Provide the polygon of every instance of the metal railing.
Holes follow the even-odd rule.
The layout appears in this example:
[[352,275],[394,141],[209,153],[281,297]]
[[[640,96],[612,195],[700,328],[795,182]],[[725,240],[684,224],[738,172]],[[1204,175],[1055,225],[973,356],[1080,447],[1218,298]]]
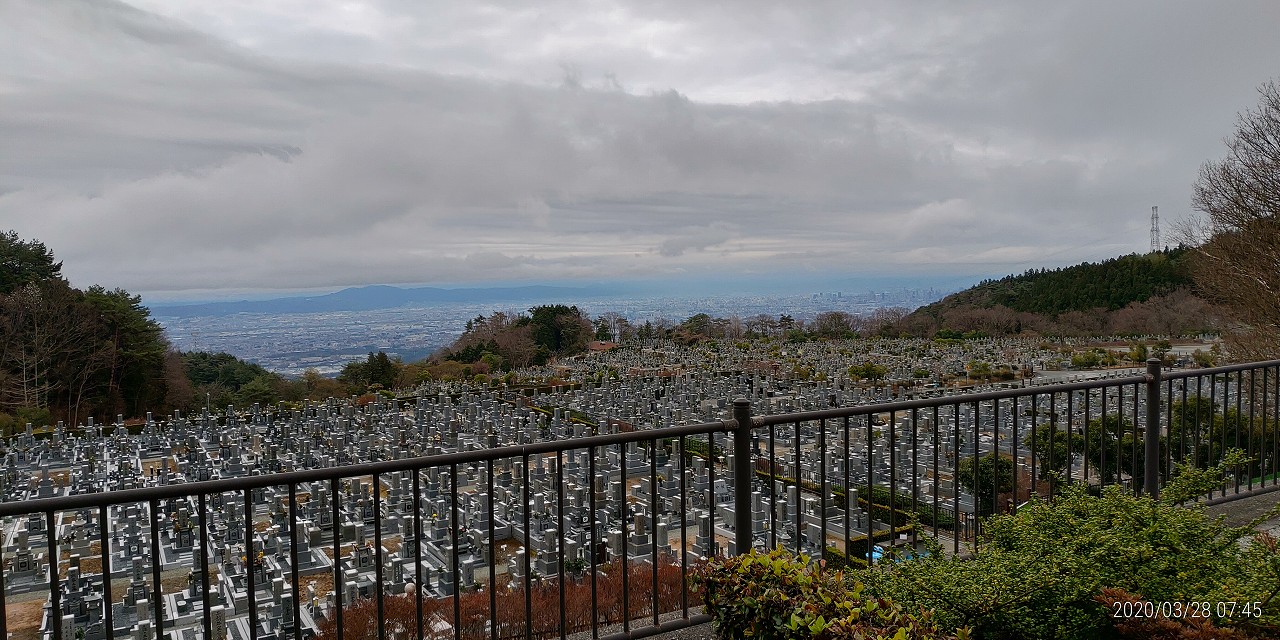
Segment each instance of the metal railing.
[[[1154,359],[1142,375],[771,415],[752,415],[753,399],[737,399],[727,420],[369,463],[2,503],[5,597],[0,599],[0,638],[45,594],[37,632],[47,638],[174,637],[187,628],[207,638],[311,637],[326,627],[337,639],[377,629],[377,637],[545,638],[590,631],[592,638],[636,638],[706,622],[687,578],[697,561],[714,555],[781,546],[847,563],[872,562],[928,532],[959,555],[980,545],[982,520],[1065,484],[1112,485],[1156,495],[1178,461],[1211,466],[1236,447],[1251,459],[1213,498],[1221,499],[1280,488],[1280,361],[1183,371],[1163,371]],[[323,583],[304,606],[303,579]],[[43,543],[44,561],[31,555]]]

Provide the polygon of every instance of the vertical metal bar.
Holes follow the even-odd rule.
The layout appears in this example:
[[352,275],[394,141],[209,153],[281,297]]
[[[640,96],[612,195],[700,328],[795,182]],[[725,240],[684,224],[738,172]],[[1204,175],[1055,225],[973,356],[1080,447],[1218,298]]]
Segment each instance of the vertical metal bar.
[[566,583],[565,566],[566,560],[564,554],[565,539],[564,524],[565,519],[564,506],[564,486],[563,453],[560,449],[556,452],[557,520],[557,535],[558,577],[560,617],[559,623],[561,639],[565,638],[567,634],[566,608],[565,603],[566,599],[565,588]]
[[777,467],[775,440],[776,425],[770,423],[769,428],[769,463],[770,477],[768,488],[770,504],[769,509],[769,530],[770,542],[769,546],[771,550],[778,547],[777,536],[777,502],[778,496],[776,495]]
[[1084,419],[1082,424],[1084,453],[1083,454],[1083,469],[1086,488],[1090,486],[1089,473],[1089,462],[1090,448],[1089,431],[1091,412],[1091,406],[1092,390],[1085,390],[1083,395],[1084,397]]
[[953,555],[959,555],[959,546],[961,534],[960,516],[961,514],[959,498],[959,464],[961,459],[960,416],[960,405],[956,404],[951,407],[953,415],[953,427],[952,460],[953,464],[952,483],[953,487],[952,506],[953,515],[952,519]]
[[[1115,469],[1114,479],[1118,485],[1122,484],[1123,470],[1123,438],[1125,434],[1124,417],[1125,410],[1124,401],[1124,386],[1118,386],[1115,410],[1116,415],[1115,426],[1116,432],[1114,465]],[[1131,473],[1130,478],[1130,485],[1137,485],[1136,479]]]
[[1018,464],[1019,460],[1018,451],[1020,442],[1018,437],[1019,415],[1019,398],[1010,398],[1011,436],[1010,444],[1012,463],[1011,467],[1012,477],[1012,490],[1010,506],[1011,506],[1010,513],[1016,512],[1018,501]]
[[254,532],[253,523],[253,514],[254,516],[252,489],[244,489],[243,506],[245,521],[246,558],[247,576],[246,586],[251,640],[257,640],[258,628],[258,616],[256,594],[255,573],[254,568],[257,562],[253,541]]
[[[1247,424],[1246,438],[1247,454],[1250,461],[1250,468],[1247,475],[1248,479],[1247,484],[1247,489],[1251,491],[1253,487],[1254,478],[1252,469],[1254,457],[1254,444],[1253,433],[1256,419],[1255,410],[1257,403],[1255,397],[1257,386],[1256,373],[1256,369],[1249,369],[1249,389],[1250,401],[1248,405],[1249,412]],[[1265,465],[1259,464],[1258,467],[1260,475]]]
[[[1181,410],[1179,436],[1179,447],[1178,462],[1185,462],[1187,455],[1186,431],[1187,415],[1190,409],[1188,402],[1188,388],[1187,379],[1180,380],[1181,398]],[[1193,451],[1198,449],[1193,441]]]
[[857,506],[853,502],[853,491],[850,481],[850,418],[846,416],[842,419],[843,429],[843,447],[842,458],[843,478],[842,488],[844,492],[843,536],[844,540],[843,549],[846,558],[850,556],[851,524],[851,511]]
[[[1196,398],[1196,409],[1194,413],[1195,418],[1194,423],[1195,437],[1193,443],[1194,450],[1193,459],[1194,466],[1198,468],[1201,464],[1201,454],[1204,443],[1202,441],[1203,436],[1200,427],[1200,423],[1201,407],[1203,403],[1203,375],[1197,375],[1196,379],[1197,385]],[[1206,455],[1205,460],[1206,466],[1208,463],[1208,455]],[[1212,437],[1212,432],[1210,428],[1210,440]]]
[[[1269,373],[1269,368],[1263,368],[1262,373],[1262,382],[1260,387],[1261,399],[1261,420],[1259,426],[1259,434],[1261,438],[1259,445],[1259,453],[1265,460],[1266,456],[1267,429],[1268,425],[1268,408],[1269,400],[1267,396]],[[1266,486],[1267,482],[1267,472],[1268,466],[1265,462],[1259,465],[1261,474],[1260,483],[1260,487]],[[1274,457],[1270,461],[1274,466]]]
[[[422,638],[424,634],[423,597],[424,585],[422,573],[422,511],[421,488],[421,468],[414,468],[412,479],[413,505],[414,565],[415,595],[415,625],[418,638]],[[494,542],[492,530],[493,506],[492,459],[486,460],[488,472],[488,494],[490,526],[489,545],[490,555],[488,559],[490,572],[489,590],[492,598],[496,584],[494,576],[495,568]],[[496,631],[496,613],[491,618],[491,625]],[[495,607],[490,611],[496,611]]]
[[[993,513],[1003,513],[1000,502],[1000,459],[1004,458],[1004,454],[1000,453],[1000,398],[996,398],[991,404],[991,416],[996,425],[995,438],[992,443],[993,447],[992,454],[995,454],[996,460],[991,461],[995,464],[995,474],[992,474],[992,482],[991,489]],[[1018,465],[1014,465],[1015,470]]]
[[[912,490],[912,502],[909,511],[912,513],[917,513],[919,505],[919,488],[918,481],[919,475],[918,452],[918,409],[912,409],[911,414],[911,469],[910,473]],[[917,539],[917,531],[914,526],[912,529],[912,538],[913,544]]]
[[931,491],[933,499],[932,527],[934,539],[938,538],[939,532],[939,452],[941,439],[940,434],[940,416],[939,407],[934,406],[932,413],[932,422],[933,466],[932,472],[933,484]]
[[531,560],[531,545],[532,537],[530,529],[530,508],[532,501],[529,478],[529,454],[525,453],[522,457],[522,520],[524,535],[524,568],[525,630],[525,638],[533,637],[532,603]]
[[740,397],[733,402],[733,414],[736,426],[733,436],[734,457],[735,527],[735,553],[740,555],[750,552],[754,543],[751,528],[751,476],[753,472],[751,458],[752,407],[749,400]]
[[[1276,403],[1275,415],[1271,418],[1271,485],[1280,484],[1280,367],[1276,367],[1275,381],[1271,396],[1271,401]],[[1266,387],[1266,378],[1263,378],[1263,387]]]
[[827,554],[827,529],[826,506],[829,493],[826,464],[826,420],[822,418],[819,422],[818,448],[819,452],[819,502],[820,512],[819,516],[821,520],[819,546],[821,557],[825,559]]
[[[60,558],[58,552],[58,542],[56,532],[55,511],[50,510],[45,513],[46,519],[46,529],[50,599],[50,624],[52,628],[54,640],[62,640],[61,607],[61,595],[59,575]],[[153,510],[152,521],[153,534],[156,530],[154,512]],[[157,579],[157,590],[159,586],[159,580]],[[153,545],[153,553],[155,549]]]
[[[652,615],[654,627],[659,625],[659,594],[658,555],[659,543],[657,534],[658,528],[657,456],[658,442],[657,439],[650,441],[650,515],[651,545],[652,591]],[[745,481],[739,474],[736,481],[741,484]]]
[[801,424],[798,420],[794,425],[793,455],[794,461],[793,472],[795,484],[796,501],[794,505],[795,511],[795,545],[797,553],[803,553],[802,542],[802,512],[801,505],[803,492],[801,482],[802,471],[801,462]]
[[[1241,426],[1243,415],[1243,398],[1244,394],[1243,377],[1243,371],[1236,371],[1236,413],[1234,423],[1235,441],[1234,448],[1240,449]],[[1239,494],[1241,485],[1240,472],[1234,473],[1234,492]],[[1251,473],[1250,464],[1247,462],[1243,471],[1247,474]]]
[[1162,370],[1162,363],[1160,359],[1150,358],[1147,364],[1149,380],[1147,384],[1147,427],[1144,433],[1144,483],[1147,495],[1153,498],[1159,498],[1159,444],[1161,420],[1160,405],[1160,386]]
[[[1137,383],[1132,388],[1133,394],[1132,408],[1131,415],[1132,431],[1129,450],[1130,458],[1130,465],[1129,474],[1131,490],[1135,496],[1139,496],[1139,480],[1136,467],[1139,436],[1138,432],[1139,412],[1139,399],[1140,393]],[[1123,419],[1125,408],[1123,404],[1118,403],[1117,407],[1119,434],[1117,445],[1117,477],[1123,473],[1122,462],[1123,436],[1127,434]],[[1121,397],[1123,397],[1123,386],[1121,389]]]
[[[1173,380],[1167,378],[1163,380],[1165,386],[1164,397],[1163,429],[1166,439],[1164,450],[1161,461],[1161,482],[1165,482],[1171,476],[1174,445],[1172,417],[1173,417],[1173,407],[1174,387]],[[1177,444],[1181,448],[1181,433]]]
[[972,533],[973,539],[973,548],[976,553],[979,543],[979,534],[981,526],[981,515],[980,502],[982,490],[979,471],[981,457],[980,440],[980,402],[974,401],[973,406],[973,463],[974,524]]
[[687,512],[689,505],[686,488],[686,457],[687,453],[685,436],[681,435],[679,439],[679,492],[681,504],[679,511],[681,533],[680,538],[681,542],[680,559],[682,579],[681,584],[681,597],[682,615],[686,620],[689,616],[688,586],[687,573],[688,566],[687,549]]
[[450,468],[450,521],[451,565],[450,569],[453,583],[453,627],[455,640],[460,640],[462,627],[460,601],[463,582],[460,573],[458,556],[460,523],[459,518],[459,508],[460,490],[458,482],[458,474],[457,463],[451,463]]
[[[381,516],[381,487],[380,474],[374,473],[371,477],[373,488],[374,512],[373,516],[374,522],[375,583],[374,587],[378,620],[385,620],[384,582]],[[385,626],[380,624],[378,628],[378,640],[387,640]],[[456,582],[456,573],[454,577]]]
[[[597,588],[597,572],[598,532],[596,494],[595,484],[597,480],[595,446],[589,448],[588,466],[589,486],[589,522],[590,550],[588,555],[590,560],[591,571],[590,584],[591,606],[592,610],[591,623],[592,639],[597,640],[599,636],[599,610]],[[491,640],[497,640],[496,633]],[[682,532],[682,545],[685,543]]]
[[1066,484],[1069,485],[1073,482],[1074,450],[1074,444],[1073,440],[1074,432],[1074,392],[1068,391],[1066,394],[1067,398],[1066,419],[1066,460],[1064,461],[1066,466]]
[[993,431],[993,485],[991,489],[993,498],[993,514],[1001,513],[1001,506],[999,503],[999,487],[1000,483],[999,479],[1000,439],[1000,399],[993,400],[993,420],[995,427]]
[[[1210,403],[1211,405],[1209,429],[1211,445],[1213,440],[1214,415],[1217,411],[1217,406],[1216,402],[1217,396],[1217,385],[1216,374],[1210,374],[1209,378],[1210,382]],[[1227,420],[1226,411],[1227,402],[1224,399],[1223,416],[1222,443],[1219,449],[1219,458],[1226,452],[1226,424]],[[1213,447],[1209,446],[1209,456],[1213,457]],[[1214,464],[1218,461],[1210,459],[1207,463],[1210,465]],[[1226,496],[1226,491],[1224,487],[1221,494]],[[1211,490],[1209,497],[1213,498],[1213,493]]]
[[[627,522],[628,513],[627,498],[627,480],[626,449],[625,445],[620,444],[620,470],[621,480],[619,490],[619,508],[621,519],[621,527],[622,553],[620,569],[622,581],[623,631],[629,633],[630,629],[630,603],[629,572]],[[710,450],[714,459],[715,444],[712,436]],[[709,466],[709,473],[714,474],[714,461]],[[714,479],[710,483],[714,503]],[[714,513],[714,505],[711,512]]]
[[331,507],[332,511],[331,515],[333,528],[334,576],[335,613],[336,627],[339,640],[344,637],[343,624],[344,616],[343,612],[344,606],[344,588],[343,575],[341,567],[341,535],[340,512],[340,485],[337,477],[330,479]]
[[[1057,460],[1055,460],[1058,415],[1056,402],[1057,394],[1049,393],[1049,430],[1048,434],[1049,440],[1048,447],[1048,465],[1049,473],[1054,475],[1050,476],[1048,492],[1051,500],[1056,493],[1057,488],[1053,479],[1057,475],[1056,466]],[[1068,456],[1066,461],[1066,473],[1070,474],[1070,457]],[[1037,432],[1039,422],[1037,419]],[[1037,475],[1033,472],[1033,478]],[[1068,434],[1068,444],[1070,439]]]
[[[1146,431],[1141,434],[1138,433],[1138,419],[1139,415],[1138,404],[1143,401],[1143,394],[1138,392],[1138,384],[1133,384],[1133,438],[1129,444],[1129,476],[1132,480],[1134,495],[1141,495],[1143,491],[1139,489],[1138,470],[1138,442],[1142,443],[1143,461],[1142,484],[1146,484],[1147,465],[1146,454],[1147,448]],[[1156,407],[1160,406],[1160,385],[1156,385]],[[1156,439],[1156,445],[1157,457],[1160,450],[1160,440]],[[1156,478],[1161,477],[1157,467]],[[1156,461],[1152,460],[1150,465],[1156,465]],[[1160,429],[1160,425],[1156,425],[1156,429]]]
[[[159,499],[152,498],[149,505],[150,509],[149,517],[151,530],[150,535],[152,560],[153,586],[153,612],[157,638],[164,638],[164,608],[162,582],[162,559],[159,541],[158,517],[160,508]],[[53,618],[60,624],[59,616],[61,610],[53,609],[58,612]],[[54,558],[55,569],[57,565],[57,556],[50,556]],[[52,528],[49,533],[52,535]]]
[[[0,638],[8,638],[6,599],[7,580],[3,575],[4,560],[3,555],[3,545],[0,543]],[[110,573],[107,562],[103,560],[104,570],[104,584],[109,590],[110,578]],[[99,520],[100,540],[106,539],[101,534],[106,525],[106,518],[100,515]],[[105,609],[110,610],[110,597],[105,597]],[[5,519],[0,519],[0,533],[4,530]],[[100,550],[109,550],[106,545],[100,543]],[[103,558],[109,556],[109,551],[102,551]],[[100,507],[100,514],[105,511],[105,505]],[[106,637],[110,640],[109,632]],[[107,629],[111,629],[108,624]]]
[[[1100,390],[1101,394],[1100,427],[1100,455],[1099,470],[1102,474],[1102,486],[1105,486],[1108,472],[1106,463],[1107,459],[1106,455],[1109,445],[1107,439],[1111,430],[1108,424],[1108,416],[1107,412],[1108,400],[1108,387],[1103,386]],[[1115,465],[1117,471],[1113,476],[1112,480],[1117,482],[1119,466],[1118,460]],[[1117,440],[1116,446],[1118,451],[1119,444]],[[1121,416],[1117,414],[1117,422]]]
[[[1237,412],[1236,419],[1235,437],[1234,448],[1240,448],[1240,431],[1239,426],[1242,415],[1242,406],[1244,392],[1243,381],[1243,371],[1236,371],[1236,408]],[[1223,400],[1225,402],[1229,399],[1229,390],[1226,394],[1228,397]]]
[[868,413],[866,417],[867,445],[867,459],[866,463],[867,477],[867,493],[865,499],[867,506],[867,536],[866,555],[864,559],[868,564],[872,564],[872,549],[874,545],[874,529],[873,525],[874,517],[873,501],[874,487],[874,466],[873,461],[874,439],[874,422],[872,414]]
[[[99,540],[102,569],[104,594],[104,627],[107,640],[112,640],[114,627],[113,611],[111,552],[107,530],[109,521],[109,506],[104,504],[99,506]],[[208,596],[210,588],[208,571],[207,516],[208,512],[203,508],[203,494],[201,497],[202,550],[204,548],[204,561],[206,569],[204,601],[206,638],[210,638],[209,631]],[[0,637],[7,637],[5,629],[0,621]],[[0,614],[0,620],[4,615]]]
[[889,452],[888,504],[889,528],[889,540],[892,541],[896,539],[895,499],[897,490],[896,480],[897,450],[896,427],[896,412],[891,411],[888,426]]
[[[1030,491],[1033,496],[1038,495],[1038,474],[1037,461],[1039,456],[1038,443],[1038,432],[1041,421],[1037,394],[1032,394],[1031,399],[1032,414],[1029,427],[1031,432],[1030,437]],[[1053,442],[1051,437],[1049,447],[1050,465],[1052,462]],[[1015,438],[1015,448],[1018,446]]]
[[295,483],[289,483],[289,505],[290,557],[291,588],[293,595],[292,612],[294,624],[294,640],[302,640],[302,625],[300,616],[301,604],[301,592],[299,576],[299,564],[302,560],[298,554],[298,539],[297,492]]

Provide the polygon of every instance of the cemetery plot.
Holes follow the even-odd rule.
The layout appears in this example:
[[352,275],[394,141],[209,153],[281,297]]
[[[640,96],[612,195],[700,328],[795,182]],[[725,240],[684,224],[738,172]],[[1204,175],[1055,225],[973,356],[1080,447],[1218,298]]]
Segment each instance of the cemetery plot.
[[[523,631],[525,620],[541,629],[574,628],[643,618],[697,604],[678,576],[705,557],[736,552],[738,509],[749,509],[752,544],[867,561],[874,541],[890,547],[928,532],[955,554],[973,542],[982,517],[1046,492],[1055,482],[1134,483],[1135,439],[1146,426],[1143,396],[1135,386],[1030,395],[886,412],[874,403],[928,396],[943,376],[980,358],[1035,362],[1050,356],[1036,345],[1005,340],[973,345],[935,345],[917,340],[680,349],[667,345],[587,356],[561,364],[566,383],[533,389],[435,384],[398,399],[379,397],[366,404],[340,401],[150,418],[133,434],[122,423],[57,426],[47,439],[29,429],[9,440],[0,472],[0,494],[7,503],[143,488],[172,488],[196,482],[264,478],[255,488],[6,518],[2,524],[7,632],[34,637],[43,629],[85,630],[84,638],[144,637],[155,632],[196,632],[206,625],[246,638],[251,624],[262,634],[318,634],[344,610],[408,599],[414,626],[422,610],[426,627],[486,636],[486,623]],[[738,478],[732,437],[720,425],[738,396],[750,400],[755,414],[781,416],[753,433],[748,478]],[[1222,415],[1251,389],[1243,379],[1221,377],[1176,387]],[[1193,412],[1178,432],[1177,453],[1212,452],[1208,439],[1229,437],[1207,417]],[[833,407],[866,407],[863,414],[844,419],[786,421],[786,415]],[[271,485],[273,473],[333,469],[335,479]],[[399,462],[406,470],[344,472],[349,465]],[[706,430],[677,437],[651,430],[705,422]],[[572,608],[593,599],[611,602],[596,618]],[[484,450],[528,446],[524,454],[485,456]],[[749,483],[749,503],[735,504],[734,487]],[[591,435],[630,441],[582,447]],[[1258,442],[1258,452],[1275,448],[1274,438]],[[636,374],[600,377],[609,368]],[[56,577],[56,598],[49,593],[51,567]]]

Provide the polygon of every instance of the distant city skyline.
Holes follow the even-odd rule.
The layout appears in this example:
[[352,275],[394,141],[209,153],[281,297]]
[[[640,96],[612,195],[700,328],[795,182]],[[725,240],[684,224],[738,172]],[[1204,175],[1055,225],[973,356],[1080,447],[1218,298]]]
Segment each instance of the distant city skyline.
[[594,290],[575,298],[568,292],[542,297],[518,297],[519,292],[504,298],[398,304],[392,299],[381,305],[353,304],[348,306],[331,304],[320,309],[303,303],[274,305],[268,310],[246,305],[152,307],[153,314],[176,349],[183,351],[227,352],[281,374],[296,376],[311,368],[332,376],[350,361],[363,359],[367,353],[382,351],[410,362],[418,360],[450,344],[464,332],[467,322],[479,315],[488,316],[496,312],[520,314],[539,304],[576,305],[591,318],[614,312],[638,325],[651,320],[673,325],[701,312],[715,317],[747,319],[762,314],[777,318],[784,313],[804,322],[825,311],[842,311],[866,315],[881,307],[914,307],[938,300],[945,292],[929,289],[896,288],[887,292],[798,292],[763,294],[719,294],[688,296],[650,291],[625,294]]
[[683,295],[741,285],[761,289],[840,290],[839,282],[904,276],[958,290],[983,278],[1147,251],[1150,207],[1158,204],[1166,233],[1189,214],[1191,186],[1202,162],[1222,157],[1237,114],[1253,106],[1280,56],[1280,4],[1258,1],[1223,5],[1198,2],[929,4],[855,6],[846,4],[541,3],[531,7],[485,2],[430,5],[393,0],[175,3],[164,0],[9,0],[0,8],[0,227],[47,244],[74,286],[123,287],[149,301],[222,299],[377,284],[483,287],[518,284],[648,283]]

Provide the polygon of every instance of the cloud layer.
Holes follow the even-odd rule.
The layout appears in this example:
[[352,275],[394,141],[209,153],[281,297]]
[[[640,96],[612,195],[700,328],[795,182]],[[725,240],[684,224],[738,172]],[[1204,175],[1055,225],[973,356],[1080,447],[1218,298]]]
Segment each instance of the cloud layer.
[[1269,28],[1280,21],[1280,7],[1270,2],[1213,7],[1197,3],[1075,3],[1029,8],[1019,4],[851,8],[840,2],[788,8],[757,4],[540,4],[536,10],[512,4],[377,2],[202,3],[0,0],[0,105],[0,225],[49,244],[75,284],[103,283],[139,291],[318,287],[368,283],[448,283],[778,272],[999,272],[1144,250],[1149,206],[1159,204],[1167,220],[1185,213],[1198,164],[1220,155],[1236,112],[1251,106],[1280,49]]

